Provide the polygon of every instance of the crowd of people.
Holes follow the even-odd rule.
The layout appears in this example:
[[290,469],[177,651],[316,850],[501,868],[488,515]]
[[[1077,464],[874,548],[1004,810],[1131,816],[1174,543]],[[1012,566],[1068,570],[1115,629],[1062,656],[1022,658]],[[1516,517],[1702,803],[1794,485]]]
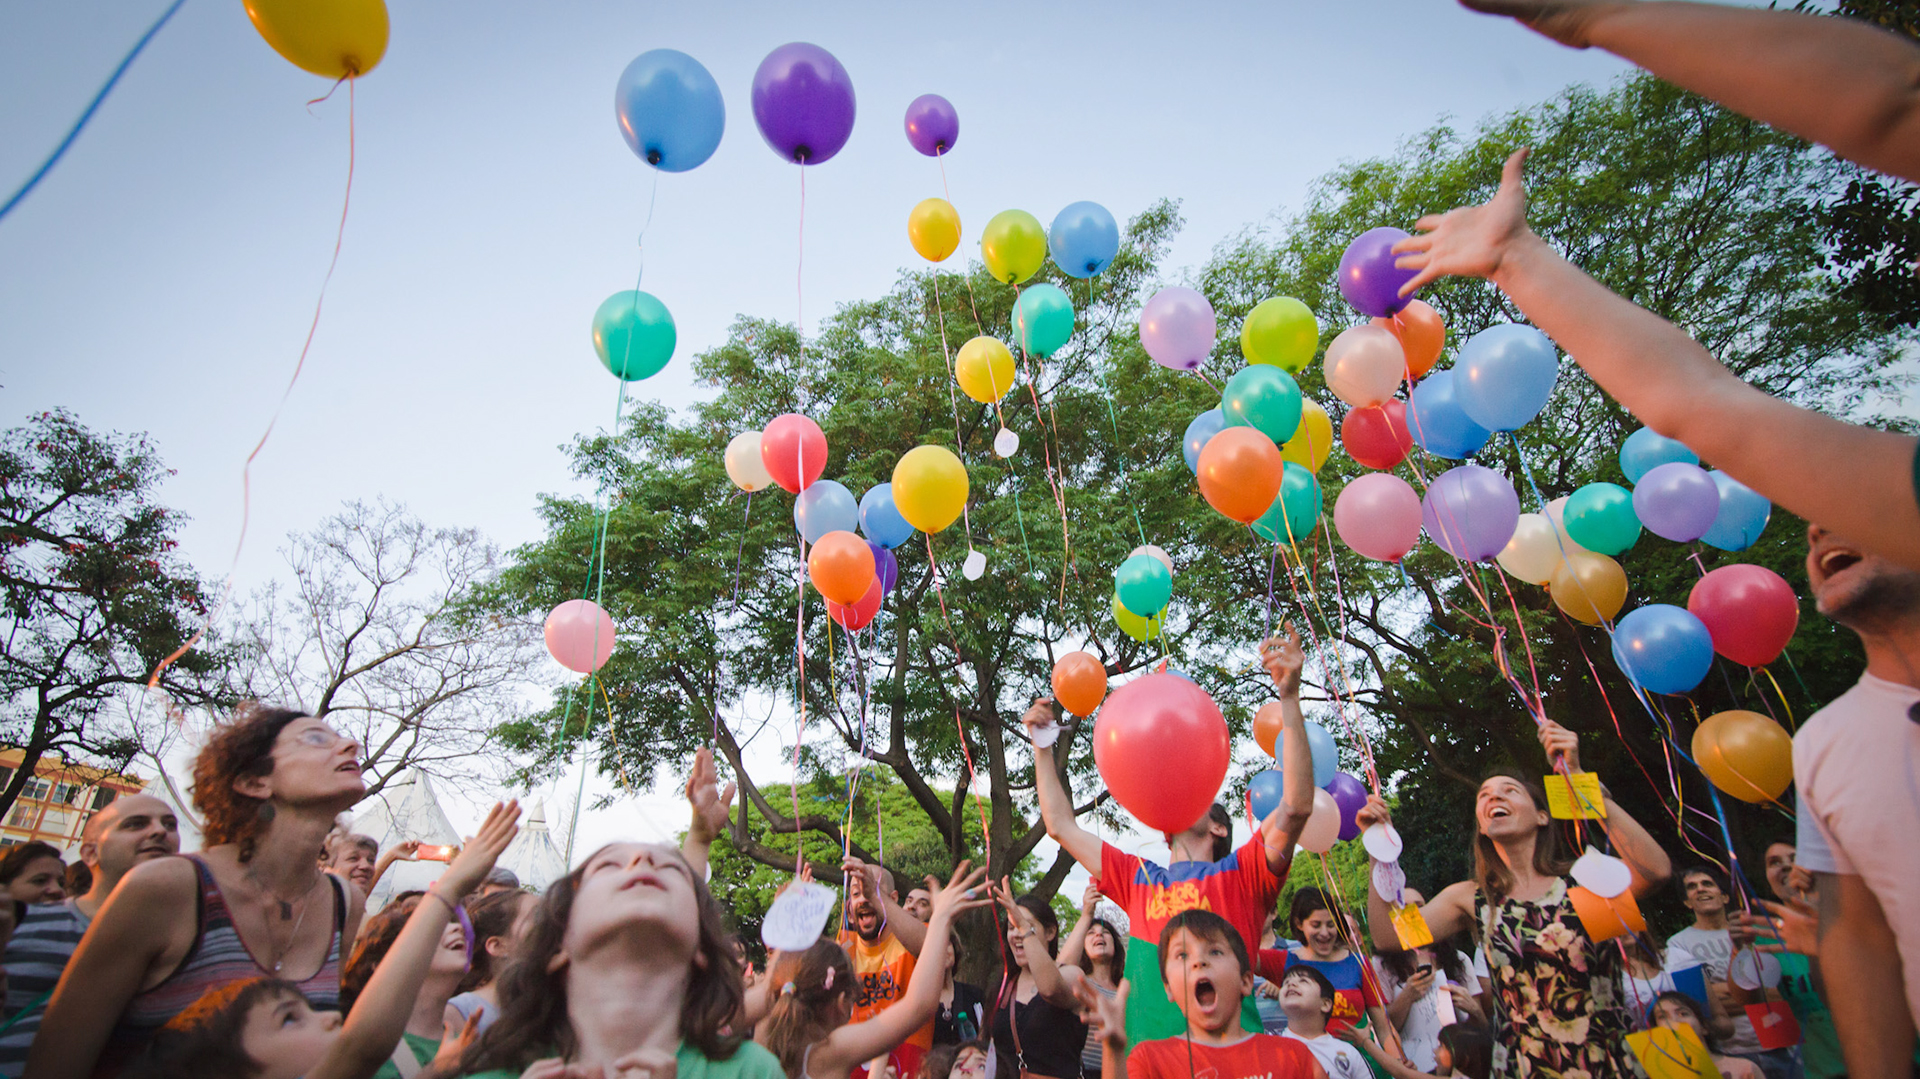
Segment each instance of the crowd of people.
[[[1298,687],[1304,655],[1291,633],[1259,647],[1282,709],[1280,802],[1238,846],[1222,806],[1172,835],[1165,865],[1125,852],[1079,827],[1053,755],[1057,709],[1044,698],[1025,714],[1046,830],[1093,880],[1066,934],[1051,904],[967,865],[902,895],[884,869],[849,858],[838,935],[751,965],[707,885],[708,849],[730,818],[710,752],[696,756],[688,786],[693,818],[682,846],[620,841],[599,849],[536,896],[493,865],[517,831],[518,804],[497,805],[433,883],[365,915],[366,895],[408,845],[386,851],[336,825],[363,795],[360,746],[301,710],[250,704],[209,738],[192,771],[205,846],[183,855],[174,810],[153,796],[120,797],[90,818],[75,867],[47,844],[23,843],[0,855],[5,1013],[0,1019],[0,1075],[42,1079],[112,1076],[346,1079],[476,1076],[534,1079],[1122,1079],[1126,1077],[1599,1079],[1713,1069],[1729,1079],[1874,1079],[1915,1073],[1920,976],[1920,460],[1915,439],[1840,423],[1765,396],[1739,382],[1679,329],[1606,291],[1527,229],[1520,152],[1492,202],[1427,219],[1401,249],[1419,284],[1446,273],[1487,278],[1644,422],[1809,520],[1809,589],[1821,613],[1859,634],[1869,663],[1857,686],[1807,721],[1794,740],[1798,836],[1728,862],[1763,866],[1770,899],[1748,896],[1714,864],[1674,870],[1662,845],[1603,790],[1605,843],[1627,866],[1635,900],[1677,885],[1693,923],[1668,937],[1592,935],[1575,907],[1570,859],[1533,768],[1487,776],[1475,795],[1472,877],[1426,894],[1396,887],[1394,867],[1375,862],[1363,913],[1315,887],[1277,904],[1314,797]],[[1848,19],[1700,4],[1582,0],[1465,0],[1575,47],[1602,46],[1670,80],[1896,177],[1920,183],[1920,48]],[[991,908],[999,931],[997,986],[964,983],[957,917]],[[1578,736],[1543,720],[1539,740],[1551,767],[1579,771]],[[1376,794],[1358,816],[1364,826],[1389,825],[1393,807]],[[1692,1044],[1705,1056],[1650,1060],[1645,1046]]]

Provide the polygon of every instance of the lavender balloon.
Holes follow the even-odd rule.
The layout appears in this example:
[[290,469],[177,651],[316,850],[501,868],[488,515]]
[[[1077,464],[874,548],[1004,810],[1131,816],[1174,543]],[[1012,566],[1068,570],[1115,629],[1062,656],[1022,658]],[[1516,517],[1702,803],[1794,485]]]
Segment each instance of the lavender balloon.
[[1175,286],[1162,289],[1149,299],[1139,316],[1140,338],[1145,351],[1160,365],[1178,371],[1193,371],[1208,357],[1217,337],[1217,323],[1215,313],[1208,300],[1196,290]]
[[1346,841],[1357,837],[1361,830],[1356,819],[1358,811],[1366,804],[1368,790],[1361,780],[1345,772],[1339,772],[1324,788],[1333,798],[1340,811],[1340,822],[1339,841]]
[[1646,471],[1634,487],[1632,499],[1635,514],[1647,529],[1669,540],[1687,542],[1701,538],[1713,527],[1721,502],[1719,488],[1709,474],[1697,465],[1675,460]]
[[879,544],[869,541],[869,545],[874,555],[876,574],[883,596],[891,592],[897,583],[898,568],[896,559],[891,550]]
[[1503,550],[1518,526],[1519,506],[1516,491],[1504,475],[1480,465],[1462,465],[1439,475],[1429,487],[1422,503],[1422,517],[1425,530],[1442,549],[1457,558],[1469,561],[1489,560]]
[[1356,309],[1370,316],[1384,318],[1389,317],[1409,304],[1411,297],[1401,298],[1398,290],[1417,275],[1417,270],[1397,268],[1391,247],[1410,235],[1398,228],[1382,227],[1369,230],[1354,239],[1344,251],[1339,266],[1339,286],[1344,297]]
[[905,131],[909,142],[917,151],[927,156],[938,156],[951,151],[957,139],[959,124],[956,109],[943,97],[936,94],[925,94],[918,97],[908,106],[905,116]]
[[777,48],[762,61],[755,74],[750,95],[755,121],[765,141],[783,158],[806,166],[829,161],[846,144],[855,120],[855,93],[848,73],[830,53],[816,45],[797,41]]

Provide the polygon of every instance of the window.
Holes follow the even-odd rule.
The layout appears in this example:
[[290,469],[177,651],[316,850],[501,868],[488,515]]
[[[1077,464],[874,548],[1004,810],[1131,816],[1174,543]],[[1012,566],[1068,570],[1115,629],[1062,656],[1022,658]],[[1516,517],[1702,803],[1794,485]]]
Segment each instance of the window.
[[97,788],[95,794],[92,805],[94,811],[101,810],[114,801],[119,793],[114,789],[103,785]]
[[45,800],[52,785],[46,780],[37,776],[27,780],[22,793],[22,797],[37,800]]
[[21,828],[32,828],[36,814],[35,808],[24,804],[16,804],[8,818],[7,822],[9,826]]
[[75,804],[79,797],[82,789],[78,783],[59,783],[55,789],[54,801],[60,804],[71,805]]

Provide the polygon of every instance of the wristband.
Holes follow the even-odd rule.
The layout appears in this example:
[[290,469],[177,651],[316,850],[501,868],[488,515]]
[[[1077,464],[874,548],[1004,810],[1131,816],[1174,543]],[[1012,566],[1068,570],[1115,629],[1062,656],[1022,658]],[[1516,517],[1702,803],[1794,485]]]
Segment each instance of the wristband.
[[448,909],[449,915],[457,917],[460,912],[459,905],[448,899],[434,888],[429,887],[422,891],[423,895],[431,897],[443,903]]
[[1063,729],[1056,723],[1050,721],[1047,725],[1029,728],[1032,745],[1036,748],[1051,748],[1057,741]]

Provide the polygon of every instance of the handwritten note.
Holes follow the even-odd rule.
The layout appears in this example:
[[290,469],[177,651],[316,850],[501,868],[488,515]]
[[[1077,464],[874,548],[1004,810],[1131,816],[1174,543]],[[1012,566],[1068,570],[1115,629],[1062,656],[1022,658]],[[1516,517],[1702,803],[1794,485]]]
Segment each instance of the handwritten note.
[[838,897],[834,889],[822,884],[811,882],[797,883],[791,885],[776,898],[764,916],[761,939],[768,948],[783,951],[800,951],[809,947],[820,938],[829,917],[837,905]]
[[1552,775],[1545,777],[1544,786],[1548,799],[1550,815],[1556,819],[1605,819],[1606,815],[1600,781],[1594,772],[1577,772],[1570,775]]
[[1409,950],[1434,944],[1434,937],[1418,906],[1410,904],[1392,907],[1391,922],[1403,949]]

